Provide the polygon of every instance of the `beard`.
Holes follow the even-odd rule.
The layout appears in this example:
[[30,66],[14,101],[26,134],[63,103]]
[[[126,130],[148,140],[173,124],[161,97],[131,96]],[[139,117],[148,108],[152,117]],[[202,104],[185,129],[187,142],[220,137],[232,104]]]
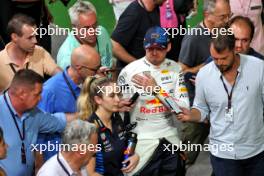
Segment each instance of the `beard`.
[[217,66],[221,73],[224,73],[232,69],[232,65],[228,65],[222,66],[217,65]]
[[232,58],[232,60],[230,57],[231,60],[229,64],[227,65],[216,65],[218,69],[219,69],[221,73],[223,73],[227,72],[231,70],[235,64],[236,60],[236,55],[234,51]]
[[235,59],[233,59],[231,63],[228,65],[217,65],[217,66],[221,73],[224,73],[230,71],[233,67],[233,66],[235,63]]

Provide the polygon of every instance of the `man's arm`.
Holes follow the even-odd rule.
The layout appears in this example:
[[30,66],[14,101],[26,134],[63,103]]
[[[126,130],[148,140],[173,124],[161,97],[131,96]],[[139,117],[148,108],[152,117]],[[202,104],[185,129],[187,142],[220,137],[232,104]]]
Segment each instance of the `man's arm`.
[[73,120],[77,119],[78,115],[77,113],[56,113],[52,114],[46,113],[36,108],[32,114],[34,116],[38,116],[39,124],[39,132],[42,133],[46,133],[61,132],[63,131],[67,123]]
[[209,107],[206,100],[206,95],[204,86],[207,84],[204,81],[204,75],[201,75],[201,72],[199,72],[196,78],[197,83],[196,86],[195,93],[195,97],[194,101],[193,106],[190,110],[183,107],[180,107],[182,111],[182,113],[177,116],[178,120],[185,122],[187,121],[194,122],[203,122],[208,116],[210,112],[209,109]]
[[77,112],[75,113],[65,113],[66,121],[69,122],[70,122],[78,118],[78,113]]
[[201,114],[199,110],[194,108],[193,108],[190,110],[186,108],[181,107],[182,113],[181,113],[177,115],[177,119],[183,122],[201,122]]
[[55,61],[47,51],[43,49],[44,51],[43,60],[44,58],[43,64],[44,62],[44,67],[43,69],[45,74],[50,75],[48,76],[52,76],[59,72],[63,71],[62,70],[55,62]]
[[135,60],[136,60],[136,58],[129,54],[122,45],[112,39],[111,42],[112,40],[113,50],[113,55],[118,59],[126,63],[129,63]]
[[129,63],[135,60],[134,56],[130,55],[126,49],[125,50],[124,46],[128,46],[130,45],[132,41],[134,41],[137,36],[137,32],[141,21],[140,12],[136,13],[134,13],[138,11],[138,6],[134,4],[136,3],[131,3],[131,5],[127,8],[119,19],[117,24],[111,36],[113,48],[113,55],[118,59],[126,63]]
[[179,63],[181,66],[184,73],[190,72],[196,74],[197,74],[200,69],[206,64],[204,63],[203,63],[194,67],[190,67],[180,62]]
[[58,65],[52,73],[52,75],[54,75],[60,72],[62,72],[62,70]]
[[[189,108],[189,102],[187,90],[185,86],[182,82],[184,82],[184,80],[183,78],[179,78],[177,79],[181,80],[176,83],[179,84],[175,86],[175,92],[177,92],[177,94],[173,93],[175,94],[172,96],[161,87],[158,85],[157,84],[155,78],[148,74],[145,74],[142,76],[138,74],[137,74],[132,77],[132,83],[133,81],[136,85],[136,87],[138,86],[143,87],[145,91],[149,91],[148,88],[151,87],[152,93],[154,95],[167,107],[171,109],[173,105],[182,107]],[[170,101],[171,103],[167,102]]]

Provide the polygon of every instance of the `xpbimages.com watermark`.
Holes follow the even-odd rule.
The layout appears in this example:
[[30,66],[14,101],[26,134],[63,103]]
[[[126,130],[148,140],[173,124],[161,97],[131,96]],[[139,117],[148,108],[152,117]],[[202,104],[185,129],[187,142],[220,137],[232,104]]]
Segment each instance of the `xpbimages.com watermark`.
[[97,145],[91,144],[59,144],[57,140],[55,144],[49,142],[46,144],[31,144],[31,151],[36,151],[42,154],[45,151],[79,151],[81,155],[82,154],[86,153],[87,151],[96,152],[101,151],[102,149],[101,144],[95,144]]
[[162,151],[168,151],[172,153],[173,154],[177,152],[178,151],[209,151],[213,153],[218,153],[220,151],[226,151],[230,152],[234,150],[234,148],[233,144],[198,144],[191,144],[189,140],[187,143],[182,143],[182,141],[181,140],[179,144],[164,144],[164,150]]
[[97,87],[98,89],[97,93],[99,94],[103,94],[108,95],[112,93],[117,94],[133,94],[137,92],[140,94],[144,94],[149,95],[158,94],[163,92],[165,93],[163,89],[162,90],[160,86],[146,86],[146,87],[138,85],[136,91],[134,87],[129,85],[124,85],[126,86],[114,86],[116,87],[108,86],[99,86]]
[[170,36],[172,37],[170,38],[175,38],[176,36],[183,35],[197,35],[195,36],[202,35],[207,35],[212,37],[213,38],[217,38],[219,34],[222,35],[233,35],[234,33],[232,28],[213,28],[210,30],[211,29],[204,27],[206,28],[199,28],[195,27],[191,28],[188,24],[188,27],[186,28],[181,25],[177,28],[163,28],[165,31],[164,35],[166,34]]
[[77,35],[81,37],[79,38],[86,38],[87,36],[96,35],[101,35],[102,33],[101,29],[100,27],[92,28],[94,27],[86,28],[76,28],[74,27],[70,29],[71,28],[62,28],[56,25],[48,25],[48,27],[46,28],[41,27],[39,28],[35,28],[33,33],[41,38],[45,35],[62,35],[66,35],[69,33],[70,33],[75,36]]

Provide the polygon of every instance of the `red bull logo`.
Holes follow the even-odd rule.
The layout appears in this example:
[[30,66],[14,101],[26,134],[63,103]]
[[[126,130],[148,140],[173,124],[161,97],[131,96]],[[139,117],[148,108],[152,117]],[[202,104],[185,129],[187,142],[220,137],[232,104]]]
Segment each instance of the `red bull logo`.
[[144,107],[140,107],[140,113],[147,114],[148,114],[163,113],[169,111],[167,110],[169,109],[164,106],[158,106],[160,107],[148,108]]
[[147,105],[160,106],[162,105],[161,101],[157,98],[151,100],[147,100],[145,104]]

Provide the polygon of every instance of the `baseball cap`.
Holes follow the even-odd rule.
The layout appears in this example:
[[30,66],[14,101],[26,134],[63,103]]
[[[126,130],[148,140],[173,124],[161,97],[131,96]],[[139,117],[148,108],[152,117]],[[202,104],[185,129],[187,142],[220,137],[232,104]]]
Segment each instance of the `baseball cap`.
[[151,47],[164,48],[164,49],[168,47],[167,46],[169,42],[169,38],[164,29],[158,26],[153,27],[149,28],[145,35],[144,40],[144,48],[146,49]]

